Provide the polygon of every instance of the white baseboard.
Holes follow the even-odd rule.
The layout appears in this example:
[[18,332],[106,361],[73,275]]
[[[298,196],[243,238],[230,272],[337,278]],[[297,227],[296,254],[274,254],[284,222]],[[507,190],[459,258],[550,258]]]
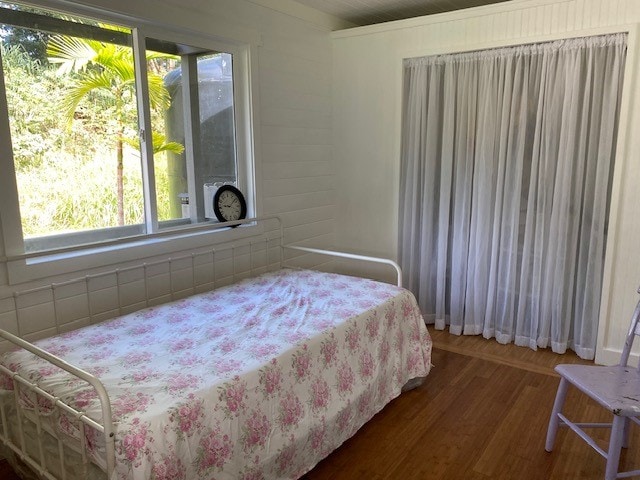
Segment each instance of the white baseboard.
[[[595,360],[595,363],[599,365],[613,365],[617,364],[620,360],[621,355],[621,351],[608,348],[604,348],[597,352]],[[640,357],[637,353],[631,353],[628,364],[634,366],[638,365]]]

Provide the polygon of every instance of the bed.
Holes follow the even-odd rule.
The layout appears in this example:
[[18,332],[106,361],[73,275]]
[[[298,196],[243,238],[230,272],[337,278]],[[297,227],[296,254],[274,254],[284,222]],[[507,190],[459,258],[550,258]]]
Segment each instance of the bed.
[[[0,361],[1,440],[16,453],[15,464],[28,463],[32,469],[49,478],[174,479],[240,479],[299,478],[351,436],[407,386],[429,374],[431,341],[413,295],[400,287],[371,280],[304,269],[280,268],[210,291],[144,309],[36,342],[35,346],[6,353]],[[86,373],[91,384],[81,378]]]

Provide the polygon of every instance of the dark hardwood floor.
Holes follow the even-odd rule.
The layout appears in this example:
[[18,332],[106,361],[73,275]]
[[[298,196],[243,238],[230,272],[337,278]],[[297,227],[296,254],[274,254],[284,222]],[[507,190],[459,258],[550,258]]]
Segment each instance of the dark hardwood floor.
[[19,480],[19,478],[14,472],[5,460],[1,460],[0,463],[0,479],[5,480]]
[[[544,451],[546,428],[558,381],[552,368],[558,363],[584,362],[572,354],[557,355],[547,351],[534,352],[526,348],[500,345],[493,341],[475,337],[458,337],[430,330],[434,339],[433,368],[424,385],[400,396],[369,422],[352,438],[304,476],[304,480],[378,479],[479,480],[493,479],[516,480],[600,480],[604,473],[604,460],[573,433],[560,429],[553,454]],[[567,400],[569,416],[584,415],[595,421],[607,420],[607,416],[598,406],[572,390]],[[640,465],[640,448],[631,448],[623,454],[622,467]],[[0,480],[14,480],[11,470],[0,464]],[[631,447],[640,445],[640,429],[633,429]],[[596,436],[605,444],[607,436],[603,431]]]

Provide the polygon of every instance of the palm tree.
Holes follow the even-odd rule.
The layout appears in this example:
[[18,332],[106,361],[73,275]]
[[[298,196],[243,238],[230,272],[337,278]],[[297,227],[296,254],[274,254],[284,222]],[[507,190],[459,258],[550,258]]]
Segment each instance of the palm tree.
[[[74,73],[69,86],[62,101],[63,114],[69,122],[73,121],[80,102],[91,93],[97,94],[102,102],[114,112],[116,128],[115,136],[118,225],[124,225],[123,170],[124,144],[139,144],[135,136],[127,135],[127,131],[136,132],[135,87],[135,75],[133,50],[129,47],[93,40],[60,35],[50,37],[47,47],[48,62],[59,64],[58,72],[63,75]],[[161,77],[156,73],[148,72],[149,98],[152,111],[163,112],[170,107],[170,97]],[[153,132],[153,152],[167,151],[181,153],[185,147],[178,143],[165,141],[165,136],[158,132]],[[171,55],[148,51],[147,60],[176,57]],[[105,28],[115,27],[100,25]]]

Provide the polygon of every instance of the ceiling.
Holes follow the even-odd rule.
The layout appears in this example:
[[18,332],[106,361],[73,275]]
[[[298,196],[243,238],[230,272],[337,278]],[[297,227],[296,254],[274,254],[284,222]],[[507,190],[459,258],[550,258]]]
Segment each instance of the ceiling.
[[502,2],[507,0],[296,0],[297,2],[342,19],[359,26],[367,25],[456,10]]

